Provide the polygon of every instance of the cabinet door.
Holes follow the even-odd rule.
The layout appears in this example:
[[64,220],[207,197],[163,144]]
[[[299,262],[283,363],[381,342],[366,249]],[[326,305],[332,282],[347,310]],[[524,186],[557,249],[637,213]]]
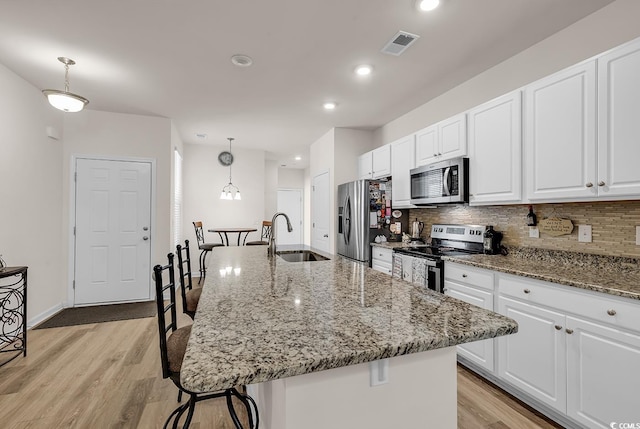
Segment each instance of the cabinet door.
[[[485,339],[487,340],[476,341],[457,346],[457,353],[466,358],[470,361],[492,373],[494,372],[494,339]],[[466,302],[488,310],[493,310],[493,293],[485,290],[478,289],[447,280],[445,282],[445,294]]]
[[542,307],[499,296],[498,301],[498,312],[515,320],[518,324],[518,333],[498,338],[498,373],[499,377],[544,403],[562,412],[566,412],[566,342],[564,330],[565,316],[561,314]]
[[545,200],[595,197],[597,192],[596,169],[596,103],[595,60],[568,69],[525,87],[525,147],[526,197],[531,200]]
[[466,114],[461,114],[441,122],[438,124],[439,156],[439,160],[443,160],[467,155],[467,141]]
[[391,155],[390,144],[388,144],[373,150],[372,155],[372,178],[379,178],[386,177],[391,175]]
[[439,149],[438,142],[438,129],[437,125],[433,125],[417,132],[415,135],[415,144],[416,158],[415,162],[416,166],[421,166],[436,162],[438,159],[438,153]]
[[520,90],[501,97],[474,109],[469,112],[469,144],[470,204],[482,204],[512,202],[522,202],[521,186],[522,167],[521,162],[522,130],[521,121],[522,111]]
[[640,197],[640,169],[638,163],[640,156],[640,41],[635,41],[599,58],[598,63],[598,174],[597,181],[599,196],[627,196]]
[[368,152],[363,154],[358,157],[358,179],[368,179],[372,178],[372,152]]
[[571,333],[566,335],[568,344],[568,392],[567,415],[589,428],[609,428],[612,422],[639,422],[638,410],[640,405],[638,390],[640,383],[640,336],[632,334],[577,318],[567,317],[567,327]]
[[414,167],[415,153],[414,136],[409,136],[391,144],[391,159],[392,167],[391,171],[392,179],[392,208],[410,208],[415,207],[409,203],[411,196],[410,187],[410,170]]

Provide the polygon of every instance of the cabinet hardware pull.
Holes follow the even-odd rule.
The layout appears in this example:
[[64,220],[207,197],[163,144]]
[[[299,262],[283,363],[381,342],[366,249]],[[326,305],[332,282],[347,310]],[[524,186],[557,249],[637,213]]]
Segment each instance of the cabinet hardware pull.
[[442,154],[440,153],[438,153],[438,156],[442,156]]
[[608,311],[607,309],[607,314],[611,316],[613,316],[617,314],[617,312],[613,309],[609,309]]
[[555,329],[557,330],[561,330],[562,328],[563,327],[559,325],[555,325]]
[[584,185],[588,188],[589,188],[593,187],[593,183],[589,182]]
[[567,334],[572,334],[574,332],[573,329],[566,328],[568,329],[565,330]]
[[528,289],[524,289],[524,293],[527,294],[531,293],[530,292],[530,290]]
[[601,187],[605,185],[605,182],[603,181],[599,181],[598,184],[598,186],[602,186]]
[[435,153],[432,155],[435,157],[439,156]]
[[462,277],[465,278],[467,277],[467,274],[462,274]]
[[147,236],[143,236],[143,240],[145,240],[145,241],[149,239],[149,237]]

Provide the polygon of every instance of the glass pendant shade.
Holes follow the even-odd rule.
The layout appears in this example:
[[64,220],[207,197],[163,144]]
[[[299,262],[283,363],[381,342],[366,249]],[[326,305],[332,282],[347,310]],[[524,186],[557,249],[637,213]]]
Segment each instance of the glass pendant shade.
[[44,90],[43,92],[52,106],[60,110],[67,112],[79,112],[90,102],[85,98],[72,93],[56,90]]

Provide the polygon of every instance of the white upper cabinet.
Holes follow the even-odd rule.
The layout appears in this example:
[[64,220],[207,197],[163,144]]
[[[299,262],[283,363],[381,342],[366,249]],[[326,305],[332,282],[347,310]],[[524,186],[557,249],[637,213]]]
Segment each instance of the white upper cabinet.
[[374,150],[361,155],[358,158],[358,175],[359,179],[374,179],[387,177],[391,175],[391,150],[390,143]]
[[416,166],[425,165],[444,160],[467,155],[467,141],[466,114],[464,113],[438,123],[419,131],[415,134],[416,142]]
[[410,204],[411,193],[410,192],[410,170],[415,167],[415,151],[414,136],[411,135],[391,143],[392,177],[392,208],[411,208],[416,207]]
[[640,39],[629,44],[621,46],[598,59],[598,170],[597,179],[598,195],[615,197],[632,196],[638,198],[640,194]]
[[567,69],[525,87],[525,181],[526,197],[530,200],[586,199],[596,196],[597,183],[596,178],[596,64],[594,60]]
[[522,114],[521,91],[517,90],[491,101],[469,111],[469,162],[470,204],[517,203],[522,199],[521,185],[522,169],[521,153],[522,149]]

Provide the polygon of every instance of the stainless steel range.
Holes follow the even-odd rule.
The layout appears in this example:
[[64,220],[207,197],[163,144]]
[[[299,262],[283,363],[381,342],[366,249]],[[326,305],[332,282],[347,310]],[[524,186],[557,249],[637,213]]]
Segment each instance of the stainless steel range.
[[431,244],[417,245],[410,245],[394,248],[393,259],[393,276],[428,288],[439,292],[443,292],[444,278],[444,264],[441,256],[449,255],[472,254],[483,253],[483,235],[488,227],[477,225],[458,225],[434,224],[431,229]]

